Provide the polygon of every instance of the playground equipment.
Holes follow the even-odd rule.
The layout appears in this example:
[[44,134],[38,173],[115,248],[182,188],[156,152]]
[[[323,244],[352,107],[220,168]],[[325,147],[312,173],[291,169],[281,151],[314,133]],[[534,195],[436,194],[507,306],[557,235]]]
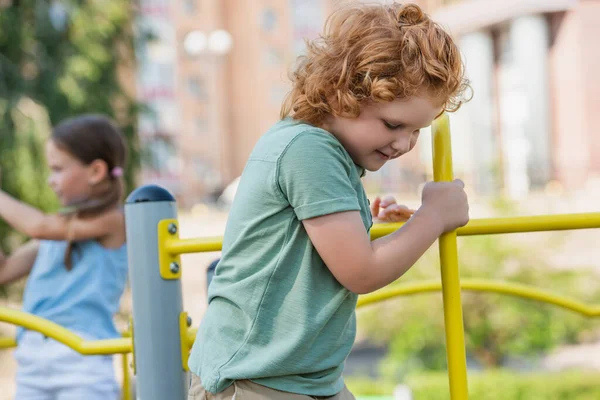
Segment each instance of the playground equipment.
[[[23,312],[0,307],[0,322],[7,322],[40,332],[83,354],[122,354],[124,374],[123,400],[131,400],[127,353],[133,353],[137,394],[143,400],[185,399],[187,391],[187,362],[188,354],[195,337],[195,330],[190,328],[191,322],[183,308],[181,293],[181,254],[221,250],[222,238],[179,239],[175,199],[165,190],[156,186],[146,186],[138,189],[129,196],[125,209],[126,217],[130,275],[133,299],[133,319],[128,330],[122,339],[87,341],[51,322]],[[440,239],[441,281],[410,283],[359,297],[358,308],[398,296],[442,290],[443,296],[450,391],[452,400],[468,400],[466,360],[460,289],[493,292],[533,299],[569,309],[589,317],[600,317],[600,306],[586,305],[576,300],[524,285],[504,282],[471,279],[460,282],[457,249],[457,236],[578,229],[600,228],[600,212],[544,216],[480,219],[470,221],[467,226],[443,235]],[[433,148],[434,180],[449,181],[453,179],[452,158],[448,117],[444,114],[433,123]],[[386,235],[399,228],[401,224],[375,225],[370,232],[373,239]],[[14,347],[17,343],[11,338],[0,338],[0,349]]]

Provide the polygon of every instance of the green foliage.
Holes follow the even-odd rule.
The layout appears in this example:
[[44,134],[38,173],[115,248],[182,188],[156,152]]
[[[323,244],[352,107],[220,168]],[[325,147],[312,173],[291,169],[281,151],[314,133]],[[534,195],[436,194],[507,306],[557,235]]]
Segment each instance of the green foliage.
[[[52,126],[64,119],[84,113],[104,113],[116,119],[122,127],[130,148],[129,167],[125,175],[127,185],[130,190],[135,184],[134,178],[139,162],[139,154],[135,130],[139,106],[124,87],[124,82],[131,84],[131,78],[124,79],[123,73],[133,73],[132,4],[126,0],[96,1],[85,2],[73,0],[54,2],[30,0],[15,0],[0,8],[0,112],[0,187],[12,195],[46,211],[55,210],[56,203],[45,182],[47,175],[44,158],[44,142]],[[13,245],[8,226],[0,222],[0,246],[6,250]]]
[[[497,367],[503,365],[508,357],[526,357],[533,358],[559,344],[580,342],[593,335],[594,321],[585,317],[555,306],[515,297],[490,293],[463,291],[463,312],[467,353],[470,360],[475,360],[481,367]],[[368,308],[359,313],[361,334],[375,342],[388,344],[389,352],[381,367],[382,376],[398,379],[414,370],[442,370],[446,368],[445,340],[441,293],[407,297]],[[521,246],[497,236],[483,236],[460,239],[459,258],[462,278],[481,278],[521,283],[552,291],[589,303],[599,303],[600,284],[589,278],[592,272],[553,269],[544,263],[529,244]],[[397,284],[420,281],[426,279],[439,279],[439,258],[435,249],[425,255]]]
[[[499,370],[480,373],[470,373],[469,378],[469,400],[475,400],[591,400],[600,398],[599,374],[578,372],[525,374]],[[404,383],[412,389],[414,400],[450,400],[447,374],[443,373],[428,373],[426,374],[417,374],[409,376]],[[395,384],[389,381],[376,381],[359,378],[347,378],[346,382],[347,386],[356,396],[392,395]]]
[[380,379],[376,380],[366,377],[357,377],[353,376],[351,377],[344,377],[345,383],[349,390],[356,396],[384,396],[393,394],[396,383],[393,381]]

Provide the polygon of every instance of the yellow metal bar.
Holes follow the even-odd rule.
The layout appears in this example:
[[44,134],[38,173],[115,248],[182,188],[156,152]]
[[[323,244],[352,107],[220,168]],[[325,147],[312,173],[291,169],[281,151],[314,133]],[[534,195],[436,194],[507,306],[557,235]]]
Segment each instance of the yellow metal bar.
[[91,341],[87,341],[63,327],[45,319],[31,314],[5,307],[0,307],[0,322],[7,322],[31,330],[39,332],[62,343],[83,355],[106,355],[131,352],[132,342],[131,338],[108,339]]
[[[121,354],[122,360],[123,377],[122,390],[122,400],[132,400],[131,393],[131,382],[128,365],[128,354],[126,353]],[[15,338],[5,337],[0,337],[0,350],[14,347],[18,346]]]
[[0,350],[5,349],[16,347],[17,345],[16,339],[12,337],[0,337]]
[[166,280],[181,279],[181,261],[178,254],[170,252],[165,248],[168,241],[179,241],[178,226],[178,221],[175,219],[166,219],[160,221],[158,224],[158,241],[157,245],[159,256],[159,272],[161,277]]
[[[564,214],[499,218],[472,219],[466,226],[459,228],[456,232],[458,236],[466,236],[490,234],[502,234],[547,231],[586,229],[600,228],[600,213],[586,213]],[[219,251],[222,249],[222,237],[208,237],[204,238],[178,239],[168,239],[165,245],[166,251],[171,254],[182,254]],[[388,223],[384,224],[375,224],[371,230],[371,238],[375,239],[390,234],[401,227],[404,223]]]
[[489,234],[531,232],[581,229],[600,228],[600,213],[579,213],[577,214],[564,214],[550,215],[530,216],[507,218],[495,218],[479,219],[471,221],[468,225],[458,230],[458,234],[462,236]]
[[192,329],[188,329],[188,335],[187,337],[188,343],[190,347],[191,348],[196,338],[198,328],[194,328]]
[[[122,384],[122,400],[132,400],[131,381],[129,363],[129,358],[128,353],[124,353],[121,355],[123,379]],[[122,332],[122,337],[128,338],[132,338],[132,317],[129,317],[128,329]],[[132,349],[131,353],[133,354],[134,350],[134,344],[132,339]]]
[[[600,317],[600,306],[587,305],[576,300],[534,287],[515,283],[477,279],[463,279],[461,282],[461,290],[488,292],[492,292],[530,299],[562,307],[573,311],[588,317]],[[438,281],[423,281],[390,288],[383,289],[374,293],[360,296],[357,304],[357,308],[361,308],[371,304],[381,302],[393,298],[401,296],[440,291],[442,284]],[[0,337],[0,349],[4,349],[14,347],[17,345],[15,338],[7,337]],[[187,338],[188,344],[191,348],[195,340],[197,332],[197,328],[188,329]],[[124,332],[123,337],[130,337],[130,332]]]
[[134,331],[133,318],[131,315],[129,318],[128,328],[127,331],[130,337],[132,338],[131,343],[131,351],[132,355],[131,362],[131,369],[133,370],[133,374],[136,375],[136,364],[135,360],[136,355],[135,348],[135,340],[133,340],[134,336]]
[[[446,344],[451,400],[468,400],[468,395],[464,333],[461,298],[457,248],[457,235],[455,231],[443,234],[439,240],[439,245],[444,313],[446,340]],[[435,181],[453,181],[453,171],[449,119],[446,113],[435,120],[432,128],[433,142],[433,168]]]
[[172,254],[183,254],[203,252],[207,252],[220,251],[222,248],[222,237],[206,237],[204,238],[197,238],[173,240],[167,240],[165,245],[166,251]]
[[188,323],[188,316],[187,312],[181,312],[179,318],[180,340],[182,367],[184,371],[189,371],[188,362],[191,345],[189,340]]
[[122,361],[123,376],[122,391],[122,397],[121,395],[122,400],[131,400],[132,393],[131,392],[131,382],[128,364],[128,355],[129,354],[125,353],[121,355]]
[[[600,228],[600,213],[578,213],[576,214],[564,214],[499,218],[472,219],[466,226],[457,229],[457,236],[467,236],[491,234],[499,234],[567,230]],[[372,240],[389,234],[400,228],[404,224],[400,223],[390,223],[386,224],[377,224],[372,227],[371,232]]]
[[[463,279],[460,284],[462,290],[485,292],[492,292],[539,301],[561,307],[570,310],[588,317],[600,317],[600,306],[596,305],[587,305],[579,301],[541,289],[534,287],[516,283],[478,279]],[[441,282],[432,280],[407,284],[403,284],[399,286],[385,289],[369,294],[361,296],[358,298],[357,309],[371,304],[381,302],[396,297],[424,293],[433,292],[441,290]]]

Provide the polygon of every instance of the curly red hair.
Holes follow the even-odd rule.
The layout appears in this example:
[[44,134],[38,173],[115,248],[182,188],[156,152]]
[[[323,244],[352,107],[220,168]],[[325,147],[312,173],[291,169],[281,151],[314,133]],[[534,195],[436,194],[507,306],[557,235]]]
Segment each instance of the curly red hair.
[[387,102],[399,98],[406,98],[424,90],[433,98],[442,100],[444,111],[456,111],[467,99],[463,96],[470,85],[464,75],[464,68],[459,50],[450,35],[434,22],[417,5],[396,3],[389,5],[356,5],[339,9],[328,18],[324,33],[319,39],[307,43],[307,54],[299,58],[300,63],[291,76],[293,88],[285,100],[281,112],[281,118],[290,117],[319,126],[328,115],[358,117],[362,103],[369,102]]

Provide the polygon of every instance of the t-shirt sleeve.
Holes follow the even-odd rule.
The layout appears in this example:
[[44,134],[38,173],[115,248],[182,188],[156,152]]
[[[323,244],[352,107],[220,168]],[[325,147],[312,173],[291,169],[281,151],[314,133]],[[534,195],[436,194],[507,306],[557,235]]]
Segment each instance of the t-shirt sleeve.
[[351,171],[355,167],[339,143],[333,138],[322,132],[305,132],[299,135],[293,140],[279,159],[277,181],[282,194],[290,204],[299,220],[346,211],[359,211],[360,207],[356,191],[353,187],[350,177]]

